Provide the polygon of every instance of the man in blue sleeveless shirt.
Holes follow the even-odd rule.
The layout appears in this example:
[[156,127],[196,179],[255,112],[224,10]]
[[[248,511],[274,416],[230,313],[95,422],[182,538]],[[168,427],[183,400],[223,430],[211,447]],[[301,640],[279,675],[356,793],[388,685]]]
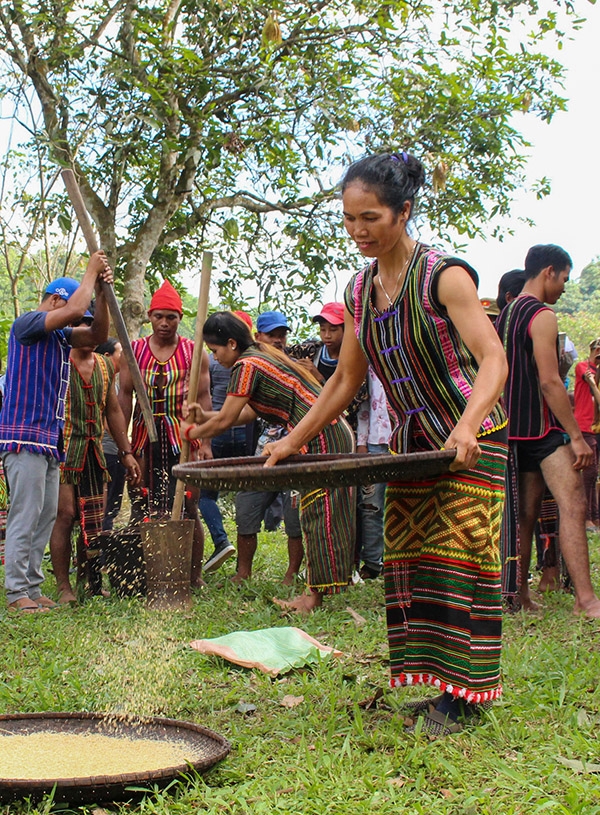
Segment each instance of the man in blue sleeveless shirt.
[[[100,251],[91,256],[81,283],[66,277],[53,281],[47,288],[44,298],[36,310],[22,315],[14,322],[9,337],[6,387],[0,419],[0,451],[10,491],[10,506],[7,521],[5,552],[5,585],[9,610],[30,613],[46,611],[56,604],[40,592],[44,577],[41,567],[42,559],[56,517],[59,485],[59,464],[63,457],[64,402],[69,376],[69,355],[71,347],[94,346],[107,339],[109,323],[108,310],[100,282],[113,283],[112,273],[104,253]],[[82,320],[96,290],[96,309],[91,325],[69,328]]]

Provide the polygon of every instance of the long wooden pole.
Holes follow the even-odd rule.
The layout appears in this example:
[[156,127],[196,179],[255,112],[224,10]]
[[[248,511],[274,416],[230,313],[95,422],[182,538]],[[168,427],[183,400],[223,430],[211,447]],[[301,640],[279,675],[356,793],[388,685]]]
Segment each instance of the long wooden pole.
[[[123,353],[131,374],[133,384],[150,440],[156,443],[157,435],[154,420],[146,389],[136,360],[134,355],[128,333],[115,295],[113,286],[102,281],[102,286],[112,320],[122,347]],[[99,249],[93,228],[90,220],[76,179],[72,170],[65,169],[61,171],[64,184],[74,209],[78,222],[83,234],[90,254],[95,253]]]
[[[203,330],[207,315],[208,307],[210,282],[213,256],[212,252],[203,251],[197,317],[195,326],[194,343],[190,373],[188,401],[193,402],[197,400],[199,379],[200,374],[203,346]],[[185,482],[177,479],[176,489],[171,518],[173,520],[179,520],[182,514],[184,497]],[[185,439],[181,439],[180,465],[185,463],[189,460],[190,443]]]

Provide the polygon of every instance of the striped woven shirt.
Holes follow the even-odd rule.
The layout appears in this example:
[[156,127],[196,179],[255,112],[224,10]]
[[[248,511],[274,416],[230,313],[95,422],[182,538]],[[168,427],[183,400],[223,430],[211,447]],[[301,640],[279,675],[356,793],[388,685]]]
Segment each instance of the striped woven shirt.
[[[375,307],[372,292],[378,265],[375,261],[353,277],[345,291],[345,304],[353,316],[356,335],[365,355],[383,384],[389,404],[398,421],[390,441],[390,449],[395,452],[411,452],[417,449],[440,449],[463,413],[473,387],[478,368],[476,361],[454,327],[445,310],[436,297],[439,275],[450,266],[462,266],[478,285],[477,274],[466,262],[443,254],[428,246],[418,244],[401,290],[393,306],[381,313]],[[481,426],[478,436],[490,433],[507,423],[501,404],[497,404]]]
[[22,450],[51,457],[60,461],[63,457],[63,444],[62,433],[64,422],[65,398],[69,376],[70,328],[45,332],[46,311],[33,311],[20,316],[13,324],[10,333],[8,346],[6,388],[0,419],[0,452],[18,452]]
[[[303,380],[282,360],[275,360],[266,353],[252,347],[242,354],[232,369],[228,389],[228,395],[247,397],[250,405],[260,417],[273,424],[282,425],[289,431],[306,415],[316,400],[320,391],[320,386]],[[346,430],[348,426],[344,421],[336,420],[308,443],[306,451],[310,453],[325,453],[346,452]],[[340,433],[336,432],[339,425]]]
[[[148,395],[153,415],[156,421],[164,424],[169,442],[174,453],[178,454],[181,449],[181,443],[179,423],[182,418],[182,406],[189,389],[189,378],[194,344],[192,340],[182,337],[178,337],[178,345],[169,359],[164,362],[159,361],[152,352],[149,341],[149,336],[133,341],[132,346]],[[140,407],[137,403],[133,416],[132,435],[132,448],[136,454],[141,454],[148,441],[148,435]]]
[[[509,418],[509,440],[542,438],[552,430],[563,430],[559,422],[551,411],[543,395],[535,362],[533,344],[530,331],[532,322],[538,314],[550,308],[532,295],[520,295],[503,309],[496,323],[496,327],[505,349],[509,367],[509,373],[504,392],[504,398]],[[558,345],[557,347],[557,371],[558,369]]]
[[93,450],[102,468],[106,471],[106,462],[102,446],[103,422],[108,394],[115,375],[113,362],[104,355],[94,354],[94,366],[89,383],[84,379],[72,360],[66,405],[64,434],[65,444],[65,460],[61,468],[66,483],[75,483],[74,474],[83,472],[86,457]]

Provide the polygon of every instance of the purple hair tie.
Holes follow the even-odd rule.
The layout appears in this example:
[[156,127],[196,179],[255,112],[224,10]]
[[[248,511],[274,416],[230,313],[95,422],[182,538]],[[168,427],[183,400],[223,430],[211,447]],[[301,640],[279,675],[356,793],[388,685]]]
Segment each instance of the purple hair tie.
[[401,154],[403,162],[406,164],[408,164],[408,155],[404,150]]
[[404,412],[406,416],[415,414],[424,410],[425,410],[425,407],[420,407],[413,409]]
[[399,378],[391,380],[390,384],[398,384],[406,382],[411,380],[412,378],[411,376],[407,376],[405,377]]

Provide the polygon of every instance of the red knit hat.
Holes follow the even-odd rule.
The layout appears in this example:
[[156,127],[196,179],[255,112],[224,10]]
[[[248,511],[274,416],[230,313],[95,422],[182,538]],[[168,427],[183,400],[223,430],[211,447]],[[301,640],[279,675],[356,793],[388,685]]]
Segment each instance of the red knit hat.
[[237,310],[232,312],[232,313],[246,324],[251,331],[253,330],[253,322],[251,317],[246,311]]
[[182,304],[182,300],[179,294],[169,281],[165,280],[158,290],[153,294],[148,311],[150,312],[154,310],[177,311],[181,316],[183,311]]

